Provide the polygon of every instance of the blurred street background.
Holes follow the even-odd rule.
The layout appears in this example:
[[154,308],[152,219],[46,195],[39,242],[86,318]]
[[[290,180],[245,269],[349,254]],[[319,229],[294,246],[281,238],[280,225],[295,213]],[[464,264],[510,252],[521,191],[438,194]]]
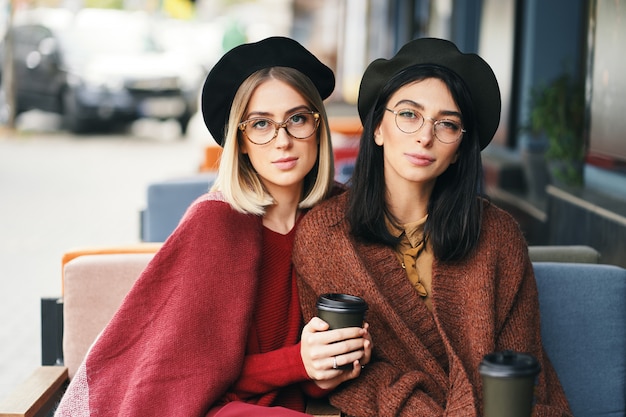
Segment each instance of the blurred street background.
[[[0,139],[0,267],[0,341],[0,399],[6,395],[41,363],[40,297],[58,297],[61,293],[61,255],[74,248],[138,243],[140,234],[139,213],[145,206],[146,190],[148,183],[175,177],[185,177],[197,172],[204,148],[211,139],[203,124],[198,131],[191,129],[186,140],[180,140],[176,123],[141,121],[125,132],[77,138],[64,132],[31,130],[10,136],[5,133]],[[31,129],[40,128],[55,119],[49,115],[30,114]]]
[[[197,106],[204,77],[224,52],[237,45],[275,35],[289,36],[299,41],[335,71],[336,89],[327,101],[330,116],[342,119],[333,132],[335,153],[347,143],[341,129],[359,127],[356,104],[362,72],[373,59],[391,57],[407,41],[421,37],[438,37],[454,41],[462,52],[477,53],[493,67],[502,93],[501,123],[494,139],[482,153],[487,193],[494,202],[514,215],[531,245],[590,245],[601,253],[601,262],[626,267],[626,117],[626,57],[618,53],[626,36],[626,2],[599,0],[0,0],[0,296],[0,400],[41,363],[40,298],[60,296],[61,255],[69,250],[89,246],[121,245],[141,242],[139,214],[144,207],[149,183],[198,174],[207,147],[216,145],[204,126]],[[566,97],[555,102],[541,102],[540,97]],[[567,166],[567,176],[558,170]]]

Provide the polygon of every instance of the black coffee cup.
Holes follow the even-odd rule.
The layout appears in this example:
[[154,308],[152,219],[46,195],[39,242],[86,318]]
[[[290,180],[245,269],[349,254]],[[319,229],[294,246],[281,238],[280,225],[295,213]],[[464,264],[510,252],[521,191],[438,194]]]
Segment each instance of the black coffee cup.
[[[366,301],[359,297],[347,294],[335,293],[327,293],[319,296],[317,303],[318,317],[329,324],[329,330],[350,327],[363,327],[366,312],[368,308]],[[347,365],[339,366],[338,369],[352,369],[352,363]]]
[[505,351],[486,354],[479,366],[479,372],[482,378],[483,386],[484,417],[531,417],[534,401],[534,390],[536,385],[537,377],[540,372],[541,368],[536,358],[531,355],[512,351]]

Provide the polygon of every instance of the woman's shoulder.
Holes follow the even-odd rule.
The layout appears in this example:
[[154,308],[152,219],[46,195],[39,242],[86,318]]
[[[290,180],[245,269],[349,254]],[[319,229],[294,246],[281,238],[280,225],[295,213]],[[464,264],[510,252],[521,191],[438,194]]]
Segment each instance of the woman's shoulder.
[[187,209],[181,220],[181,224],[186,223],[205,223],[214,225],[225,224],[230,226],[252,224],[260,221],[259,216],[239,212],[230,205],[220,191],[210,191],[196,199]]
[[499,225],[503,227],[510,227],[519,228],[519,225],[516,219],[508,212],[498,206],[491,201],[484,198],[483,203],[483,224],[488,226],[492,225],[494,226]]
[[332,196],[316,205],[307,212],[302,221],[301,228],[303,225],[312,226],[332,226],[337,224],[343,220],[345,216],[345,211],[347,204],[347,192],[344,190],[336,190],[337,192]]
[[527,245],[526,239],[517,220],[508,212],[489,201],[485,201],[484,206],[480,240],[482,247],[497,252],[495,248],[505,249],[513,254],[519,251],[526,251]]
[[224,211],[234,211],[220,191],[210,191],[200,196],[193,201],[187,209],[183,218],[183,220],[188,217],[197,215],[200,212],[204,212],[213,211],[217,212]]

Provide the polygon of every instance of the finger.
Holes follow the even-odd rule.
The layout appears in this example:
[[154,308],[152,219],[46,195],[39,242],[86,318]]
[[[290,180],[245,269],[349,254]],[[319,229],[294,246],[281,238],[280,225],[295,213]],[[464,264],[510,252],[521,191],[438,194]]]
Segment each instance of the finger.
[[[339,365],[343,365],[357,360],[368,361],[365,357],[364,344],[368,341],[364,339],[351,339],[351,340],[325,345],[317,345],[313,346],[308,349],[308,354],[316,369],[331,369],[333,364],[333,358],[337,358]],[[322,362],[323,366],[320,366],[320,362]]]
[[338,366],[340,367],[347,364],[351,364],[358,360],[359,364],[365,360],[364,351],[362,350],[357,350],[344,354],[335,356]]
[[365,334],[364,329],[357,327],[351,327],[347,328],[344,328],[329,330],[320,335],[320,342],[327,344],[334,343],[348,339],[363,338]]
[[360,359],[361,364],[364,365],[368,364],[371,360],[372,352],[372,345],[371,341],[366,339],[364,343],[364,355],[362,359]]
[[360,375],[362,367],[361,366],[359,361],[354,361],[352,364],[352,368],[348,371],[344,372],[345,381],[356,378]]
[[318,317],[313,317],[307,324],[305,327],[308,331],[313,332],[320,332],[328,330],[329,326],[328,323],[327,323]]
[[320,347],[320,353],[323,352],[330,356],[335,356],[344,354],[355,351],[363,351],[367,342],[367,339],[361,338],[355,339],[349,339],[333,343]]
[[[354,373],[356,368],[358,368],[357,376],[360,372],[361,366],[359,360],[351,360],[352,355],[342,355],[340,356],[336,356],[329,358],[330,364],[328,368],[328,375],[332,378],[336,377],[333,371],[338,371],[342,373],[346,373],[351,375],[348,379],[354,378]],[[358,362],[360,364],[357,366],[353,365]]]
[[319,339],[320,335],[324,334],[328,328],[328,324],[322,320],[317,317],[313,317],[303,328],[301,336],[301,341],[306,344],[310,345],[323,344],[329,343]]
[[317,380],[314,383],[322,389],[331,390],[335,388],[342,383],[346,381],[354,378],[358,375],[360,371],[357,371],[355,374],[353,369],[349,371],[328,371],[323,379]]

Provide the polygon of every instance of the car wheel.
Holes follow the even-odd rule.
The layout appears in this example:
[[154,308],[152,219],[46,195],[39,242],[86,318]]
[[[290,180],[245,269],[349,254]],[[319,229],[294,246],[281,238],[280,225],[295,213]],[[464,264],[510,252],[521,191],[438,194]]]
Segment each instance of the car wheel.
[[0,83],[0,124],[7,124],[9,121],[9,115],[10,111],[9,104],[7,103],[5,94],[3,86]]
[[[9,123],[15,124],[17,118],[22,111],[19,107],[17,101],[17,97],[15,98],[13,114],[11,114],[11,108],[9,103],[6,98],[4,87],[0,83],[0,123],[5,125]],[[8,119],[12,118],[12,120]]]
[[75,93],[71,89],[67,89],[63,92],[62,101],[62,114],[63,126],[69,131],[76,134],[83,133],[88,130],[88,124],[86,120],[81,118],[81,106],[76,97]]
[[188,126],[191,119],[191,115],[192,114],[186,113],[177,119],[181,129],[181,133],[183,137],[186,135]]

